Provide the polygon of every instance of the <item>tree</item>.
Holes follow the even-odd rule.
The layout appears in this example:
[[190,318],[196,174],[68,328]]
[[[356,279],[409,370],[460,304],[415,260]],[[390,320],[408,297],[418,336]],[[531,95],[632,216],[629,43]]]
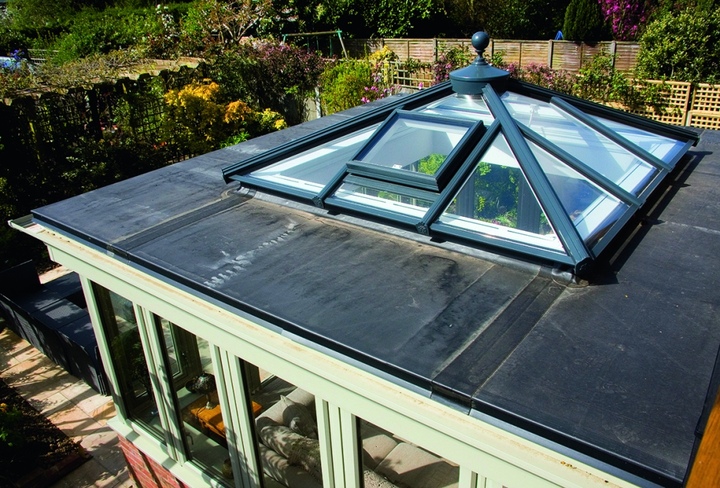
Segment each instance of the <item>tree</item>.
[[595,0],[572,0],[566,9],[563,30],[565,39],[577,42],[585,42],[592,43],[602,40],[604,31],[604,23],[599,3]]
[[641,49],[638,58],[637,72],[642,77],[652,79],[669,79],[683,81],[716,83],[720,81],[720,11],[716,9],[708,10],[687,9],[680,12],[666,11],[648,25],[640,40]]
[[485,29],[493,38],[518,39],[552,39],[562,26],[564,14],[568,4],[568,0],[503,0],[489,4]]

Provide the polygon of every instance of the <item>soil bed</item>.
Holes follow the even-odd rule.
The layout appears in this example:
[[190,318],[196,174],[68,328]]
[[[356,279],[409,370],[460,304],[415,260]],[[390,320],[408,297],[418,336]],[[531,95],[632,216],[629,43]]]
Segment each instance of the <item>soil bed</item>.
[[[36,410],[0,378],[0,486],[5,487],[38,488],[48,486],[68,473],[87,460],[89,456],[82,447],[71,440],[58,428]],[[8,441],[14,445],[8,447]]]

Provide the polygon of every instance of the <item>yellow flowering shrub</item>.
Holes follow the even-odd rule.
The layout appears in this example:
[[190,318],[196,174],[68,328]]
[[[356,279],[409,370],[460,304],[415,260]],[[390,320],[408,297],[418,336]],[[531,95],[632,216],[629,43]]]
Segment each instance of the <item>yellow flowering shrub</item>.
[[164,116],[164,125],[168,138],[192,155],[202,154],[227,145],[226,141],[233,143],[264,133],[285,128],[286,124],[281,115],[268,109],[256,112],[243,101],[237,100],[225,104],[220,101],[220,86],[211,80],[200,83],[192,83],[178,90],[171,90],[165,94],[166,109]]

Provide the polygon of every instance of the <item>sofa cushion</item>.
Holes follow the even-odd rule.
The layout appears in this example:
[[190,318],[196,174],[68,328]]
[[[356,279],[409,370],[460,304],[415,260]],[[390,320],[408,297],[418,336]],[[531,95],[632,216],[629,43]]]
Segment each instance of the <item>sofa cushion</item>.
[[[299,388],[295,388],[291,393],[286,396],[286,398],[296,403],[306,406],[311,412],[314,411],[314,395],[311,394]],[[286,404],[279,400],[272,406],[258,416],[258,419],[263,418],[269,418],[278,424],[284,425],[283,418],[283,414],[286,408]]]
[[363,463],[371,469],[375,469],[380,462],[397,446],[398,441],[391,436],[391,434],[376,426],[363,421],[360,430],[362,438],[363,454]]
[[408,443],[400,442],[375,469],[380,474],[385,476],[399,486],[405,486],[415,488],[457,488],[459,479],[459,468],[426,451]]
[[[272,478],[287,487],[308,488],[321,488],[322,484],[300,466],[294,466],[289,463],[287,459],[276,452],[263,445],[259,445],[259,451],[263,472],[266,478]],[[266,484],[265,487],[268,488],[273,485]]]
[[322,480],[321,458],[318,440],[309,438],[298,434],[286,426],[274,424],[271,420],[267,419],[260,421],[263,426],[258,425],[260,438],[266,446],[287,459],[289,464],[300,466],[313,476],[318,481]]
[[280,402],[284,404],[285,408],[282,414],[283,418],[283,424],[300,435],[314,439],[318,439],[317,425],[313,416],[308,407],[285,396],[281,396]]

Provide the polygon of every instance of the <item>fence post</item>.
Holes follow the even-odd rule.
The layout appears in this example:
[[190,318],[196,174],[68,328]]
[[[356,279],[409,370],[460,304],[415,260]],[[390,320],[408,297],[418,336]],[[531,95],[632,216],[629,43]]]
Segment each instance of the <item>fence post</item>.
[[611,43],[610,48],[610,52],[612,63],[611,67],[613,72],[615,71],[616,58],[615,60],[615,58],[617,50],[617,42],[613,40]]
[[550,69],[554,68],[553,67],[554,42],[556,42],[552,39],[548,41],[548,57],[547,64]]

